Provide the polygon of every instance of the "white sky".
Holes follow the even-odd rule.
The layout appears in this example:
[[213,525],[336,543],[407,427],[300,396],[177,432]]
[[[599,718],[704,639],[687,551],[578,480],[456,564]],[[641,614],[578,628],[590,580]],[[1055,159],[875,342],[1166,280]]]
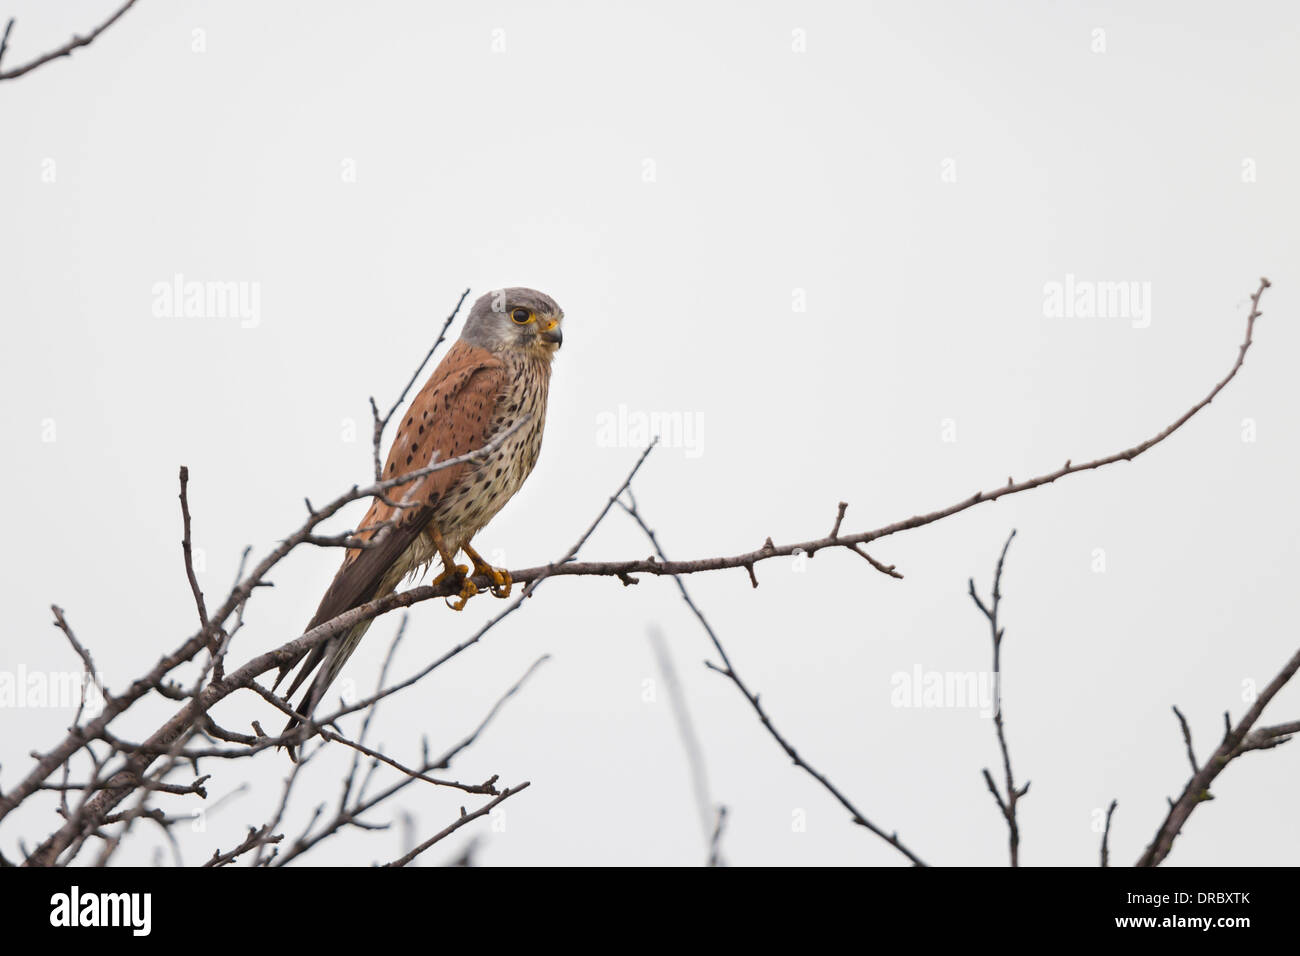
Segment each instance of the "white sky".
[[[1020,806],[1024,864],[1095,864],[1097,811],[1117,797],[1112,861],[1135,861],[1189,772],[1172,704],[1186,712],[1202,759],[1219,740],[1225,708],[1239,718],[1250,681],[1262,688],[1295,650],[1300,266],[1297,8],[1293,5],[852,3],[281,4],[142,1],[91,47],[0,87],[0,271],[6,344],[0,356],[7,539],[0,672],[76,669],[47,607],[59,603],[117,691],[196,629],[180,555],[176,468],[188,464],[202,584],[211,601],[227,587],[245,543],[262,553],[301,521],[303,495],[320,502],[370,474],[368,395],[392,401],[462,290],[529,284],[554,296],[567,312],[542,457],[528,485],[475,543],[515,568],[561,556],[629,469],[639,449],[601,441],[602,415],[675,413],[698,427],[693,447],[656,450],[636,490],[670,557],[709,557],[827,533],[839,499],[851,502],[844,530],[861,531],[1148,438],[1201,397],[1232,363],[1259,275],[1273,280],[1245,370],[1217,402],[1149,456],[978,509],[872,548],[907,577],[888,580],[848,553],[823,553],[801,574],[788,559],[760,565],[758,591],[739,570],[687,581],[743,674],[801,753],[930,864],[1003,864],[1007,835],[979,771],[1000,764],[991,722],[972,709],[893,707],[893,674],[987,670],[988,629],[965,593],[971,575],[986,594],[999,548],[1016,527],[1004,581],[1004,695],[1015,770],[1033,786]],[[481,644],[379,711],[372,738],[403,762],[458,741],[540,653],[553,655],[451,775],[533,782],[497,822],[470,826],[424,860],[450,859],[475,834],[483,864],[696,864],[706,855],[666,691],[643,699],[657,669],[646,631],[661,628],[685,683],[715,798],[729,808],[725,855],[734,864],[899,864],[903,857],[863,830],[779,751],[733,686],[700,665],[711,649],[668,580],[556,579]],[[1170,864],[1292,864],[1300,847],[1296,744],[1235,762],[1177,842]],[[299,634],[339,561],[336,552],[300,552],[255,599],[233,653],[239,661]],[[288,760],[267,752],[245,766],[212,766],[211,799],[251,781],[185,842],[193,863],[272,816]],[[10,1],[12,67],[100,21],[116,3]],[[257,319],[156,317],[153,287],[175,277],[258,285]],[[404,676],[467,635],[502,606],[485,596],[456,616],[434,601],[417,606],[393,673]],[[1151,318],[1046,316],[1043,287],[1067,279],[1148,287]],[[0,786],[10,787],[71,720],[71,708],[0,710]],[[416,784],[375,821],[410,814],[421,840],[478,800]],[[338,748],[309,765],[286,826],[292,838],[322,800],[332,804],[351,754]],[[303,862],[380,863],[404,851],[402,825],[387,833],[345,835]],[[643,558],[649,545],[616,513],[583,551],[587,558]],[[6,856],[56,825],[51,801],[0,826]],[[378,621],[347,672],[369,690],[397,618]],[[233,729],[275,719],[262,701],[240,694],[214,714]],[[1300,718],[1300,687],[1288,687],[1265,714],[1266,724]],[[144,706],[119,731],[142,736],[172,710]],[[145,830],[123,860],[149,861],[159,837]]]

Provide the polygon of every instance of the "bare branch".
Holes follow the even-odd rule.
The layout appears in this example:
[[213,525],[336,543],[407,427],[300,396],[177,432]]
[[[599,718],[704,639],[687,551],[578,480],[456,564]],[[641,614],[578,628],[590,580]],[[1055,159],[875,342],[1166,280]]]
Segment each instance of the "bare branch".
[[236,847],[225,853],[214,852],[212,858],[204,863],[202,867],[220,867],[228,864],[244,853],[266,843],[277,844],[283,840],[283,834],[270,834],[267,827],[251,828],[247,837]]
[[196,605],[200,624],[201,632],[209,636],[209,649],[213,659],[213,674],[219,679],[223,673],[221,659],[218,655],[220,643],[213,639],[212,627],[208,617],[204,596],[198,582],[193,565],[191,530],[191,516],[188,499],[188,488],[189,472],[187,466],[181,466],[179,474],[180,490],[179,497],[182,513],[183,528],[182,549],[186,574]]
[[452,788],[473,794],[495,795],[500,793],[494,785],[498,777],[494,775],[482,784],[469,784],[430,777],[422,771],[411,769],[384,754],[323,728],[319,733],[323,739],[338,742],[391,767],[412,778],[424,781],[437,786]]
[[1027,781],[1023,787],[1016,788],[1006,737],[1001,695],[1000,647],[1006,629],[999,625],[998,615],[1002,596],[1000,587],[1006,555],[1017,532],[1013,529],[1007,539],[998,560],[993,581],[991,601],[987,607],[977,594],[973,578],[968,583],[970,597],[989,622],[992,642],[995,703],[994,718],[996,734],[1003,760],[1006,796],[1002,797],[987,767],[982,771],[986,784],[1006,822],[1009,834],[1010,865],[1017,868],[1019,864],[1018,853],[1020,841],[1017,813],[1017,803],[1027,792],[1030,786]]
[[721,856],[721,842],[726,820],[726,805],[717,806],[716,821],[710,842],[710,852],[708,864],[711,867],[721,867],[725,865]]
[[[102,693],[103,687],[89,651],[79,642],[67,621],[63,609],[55,605],[51,605],[51,610],[54,615],[56,625],[64,634],[75,651],[83,662],[85,679],[83,679],[80,700],[74,720],[74,725],[79,725],[85,706],[88,692],[87,679]],[[65,765],[65,776],[67,768]]]
[[1100,858],[1101,856],[1100,866],[1104,868],[1109,867],[1109,850],[1108,843],[1113,813],[1117,807],[1117,800],[1113,799],[1110,804],[1107,811],[1104,830],[1101,845]]
[[1226,732],[1223,740],[1206,762],[1189,779],[1178,799],[1171,802],[1168,812],[1152,841],[1137,861],[1137,866],[1157,866],[1167,857],[1175,840],[1195,808],[1209,797],[1209,787],[1230,762],[1250,750],[1266,749],[1284,741],[1277,739],[1300,729],[1300,721],[1273,728],[1262,728],[1259,736],[1252,737],[1251,730],[1267,705],[1300,669],[1300,651],[1297,651],[1261,693],[1240,721]]
[[[730,569],[750,569],[761,561],[803,553],[812,556],[822,549],[837,547],[850,548],[931,524],[962,512],[979,504],[1035,489],[1071,475],[1104,467],[1122,461],[1131,461],[1165,440],[1211,402],[1237,374],[1253,341],[1254,322],[1263,314],[1258,307],[1262,294],[1271,284],[1267,278],[1262,278],[1258,289],[1251,297],[1252,308],[1246,320],[1246,332],[1234,363],[1226,375],[1200,400],[1160,432],[1136,445],[1106,456],[1079,464],[1068,461],[1058,469],[1021,482],[1012,482],[987,492],[982,491],[947,507],[892,523],[873,530],[849,535],[842,534],[777,546],[768,538],[758,550],[729,556],[670,562],[652,560],[576,563],[551,571],[553,575],[603,575],[624,578],[635,574],[684,575]],[[516,581],[527,580],[542,569],[529,569],[511,573]],[[485,585],[490,582],[484,577],[480,580]]]
[[377,482],[382,476],[381,451],[383,433],[395,413],[405,400],[407,395],[445,337],[470,291],[466,288],[452,311],[446,319],[435,341],[388,412],[381,419],[373,395],[369,399],[373,420],[372,442],[374,475]]
[[[763,726],[797,766],[815,779],[851,814],[851,820],[878,836],[918,866],[924,866],[924,862],[898,839],[897,833],[887,833],[868,820],[845,795],[822,774],[805,761],[786,738],[777,730],[755,693],[751,692],[735,670],[722,644],[704,614],[694,602],[680,577],[674,576],[674,581],[684,601],[702,625],[725,666],[719,667],[707,661],[706,666],[731,680],[757,713]],[[630,505],[619,502],[648,538],[659,561],[669,563],[653,531],[642,517],[633,498]]]
[[[128,0],[106,20],[85,36],[75,35],[62,46],[9,71],[0,70],[0,81],[17,78],[55,59],[70,55],[75,49],[89,45],[103,32],[114,23],[129,9],[135,4],[136,0]],[[15,22],[12,17],[6,26],[3,41],[0,41],[0,60],[7,48],[10,32]]]
[[426,850],[463,826],[488,813],[503,801],[529,787],[531,783],[526,781],[518,786],[504,790],[493,800],[471,813],[466,813],[462,807],[462,815],[453,823],[402,857],[384,865],[388,867],[404,867]]
[[1284,724],[1256,729],[1250,732],[1242,742],[1234,753],[1234,757],[1252,750],[1272,749],[1291,740],[1293,735],[1300,732],[1300,721],[1293,721]]
[[[359,794],[355,803],[350,807],[341,804],[334,818],[315,834],[310,834],[315,817],[292,847],[276,861],[275,866],[283,866],[347,826],[360,826],[359,817],[413,783],[418,778],[407,776],[378,794],[365,799]],[[420,768],[420,773],[449,768],[453,759],[476,741],[509,699],[515,695],[540,665],[549,658],[544,656],[533,662],[527,670],[495,703],[480,723],[467,737],[438,757],[424,759]]]
[[1190,728],[1185,717],[1176,705],[1172,707],[1173,711],[1177,717],[1180,724],[1185,743],[1192,774],[1196,774],[1200,768],[1195,756],[1193,746]]
[[716,856],[719,825],[718,813],[710,798],[707,771],[702,749],[670,651],[662,634],[657,628],[651,628],[647,635],[669,698],[670,707],[687,761],[692,783],[695,803],[704,839],[710,848],[710,857]]

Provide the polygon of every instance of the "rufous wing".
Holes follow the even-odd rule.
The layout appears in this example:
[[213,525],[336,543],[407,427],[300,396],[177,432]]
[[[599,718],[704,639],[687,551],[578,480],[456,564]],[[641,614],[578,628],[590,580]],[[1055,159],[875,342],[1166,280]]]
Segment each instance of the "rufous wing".
[[[412,402],[396,434],[381,476],[386,481],[480,449],[490,440],[497,403],[506,390],[506,365],[486,350],[459,340],[449,351]],[[372,599],[386,573],[424,531],[434,513],[437,502],[445,498],[472,465],[463,462],[391,488],[386,494],[391,502],[419,503],[417,507],[395,508],[375,497],[356,535],[373,543],[369,548],[349,550],[309,624],[308,630]],[[290,697],[326,655],[327,642],[317,645],[285,695]],[[281,668],[276,684],[294,667],[293,663]]]

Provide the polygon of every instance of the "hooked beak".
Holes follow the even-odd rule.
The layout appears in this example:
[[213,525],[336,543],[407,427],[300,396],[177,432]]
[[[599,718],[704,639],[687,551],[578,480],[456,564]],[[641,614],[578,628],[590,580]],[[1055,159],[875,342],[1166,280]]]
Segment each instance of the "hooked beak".
[[539,333],[539,337],[542,342],[559,348],[562,344],[563,338],[562,332],[558,320],[552,320],[550,325]]

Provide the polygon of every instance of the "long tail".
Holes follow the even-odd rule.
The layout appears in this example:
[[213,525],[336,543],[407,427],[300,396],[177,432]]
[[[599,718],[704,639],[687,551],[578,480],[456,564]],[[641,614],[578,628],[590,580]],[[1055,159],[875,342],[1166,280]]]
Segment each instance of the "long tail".
[[[315,646],[307,656],[284,695],[286,700],[291,698],[312,673],[317,673],[304,696],[295,709],[297,716],[289,718],[280,736],[292,733],[305,720],[309,719],[369,628],[373,619],[368,619],[354,625],[344,633]],[[310,630],[352,609],[375,599],[385,596],[395,590],[403,575],[400,568],[392,568],[380,581],[373,591],[347,602],[347,606],[339,607],[337,601],[331,599],[333,588],[326,595],[306,630]],[[281,669],[272,687],[273,692],[296,663],[292,662]],[[296,760],[295,747],[285,744],[291,758]]]
[[[423,507],[414,515],[401,518],[395,525],[388,516],[391,511],[382,499],[375,499],[362,524],[364,528],[374,528],[389,520],[369,541],[367,547],[348,552],[307,627],[308,631],[368,602],[390,594],[419,560],[428,557],[419,544],[420,536],[430,517],[429,507]],[[347,631],[315,646],[306,658],[285,695],[289,699],[313,671],[325,664],[296,709],[297,716],[289,720],[284,733],[290,733],[310,716],[368,629],[370,620],[355,625]],[[272,688],[276,687],[298,662],[291,661],[282,666]],[[293,748],[289,747],[290,756],[295,757]]]
[[[310,717],[369,628],[372,620],[366,620],[354,626],[340,637],[336,637],[317,646],[309,656],[285,694],[286,699],[291,698],[308,676],[315,670],[316,675],[296,709],[297,716],[290,718],[281,732],[282,736],[293,732],[302,722]],[[295,748],[291,745],[285,745],[291,758],[296,759]],[[327,663],[317,671],[322,660]]]

